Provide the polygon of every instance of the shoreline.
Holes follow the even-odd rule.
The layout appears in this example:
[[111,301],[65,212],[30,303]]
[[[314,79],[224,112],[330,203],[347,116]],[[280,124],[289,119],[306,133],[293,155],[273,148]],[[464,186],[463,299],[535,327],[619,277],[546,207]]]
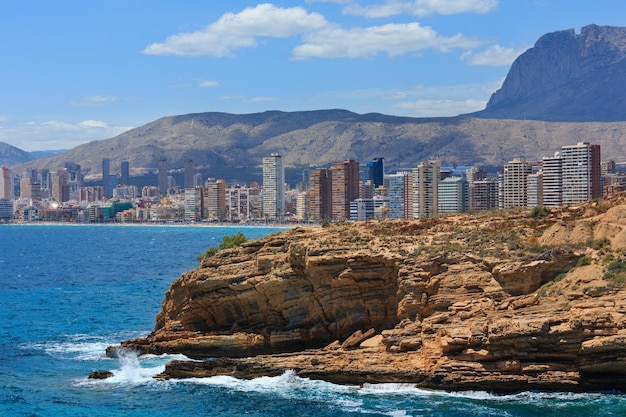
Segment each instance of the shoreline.
[[51,222],[31,222],[29,223],[0,223],[0,227],[5,226],[74,226],[78,227],[83,226],[101,226],[106,227],[110,226],[121,227],[196,227],[219,228],[266,228],[290,230],[299,227],[317,227],[318,225],[309,224],[305,225],[299,224],[287,224],[283,223],[277,224],[252,224],[248,223],[244,224],[220,223],[211,224],[193,223],[178,223],[174,222],[168,223],[157,222],[153,223],[93,223]]

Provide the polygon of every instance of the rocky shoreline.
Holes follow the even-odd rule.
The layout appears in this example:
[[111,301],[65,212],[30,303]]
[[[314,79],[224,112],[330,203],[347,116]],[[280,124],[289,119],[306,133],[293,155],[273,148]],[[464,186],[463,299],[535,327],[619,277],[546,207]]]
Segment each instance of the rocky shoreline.
[[278,375],[291,370],[299,376],[343,384],[397,382],[414,384],[418,387],[449,390],[484,390],[503,393],[531,390],[583,392],[626,389],[626,208],[624,195],[609,199],[543,213],[523,210],[410,221],[390,221],[332,225],[325,228],[294,229],[215,254],[171,284],[156,320],[155,331],[147,337],[128,341],[106,350],[110,357],[127,348],[141,353],[181,353],[195,360],[170,362],[159,378],[181,378],[229,375],[240,378]]

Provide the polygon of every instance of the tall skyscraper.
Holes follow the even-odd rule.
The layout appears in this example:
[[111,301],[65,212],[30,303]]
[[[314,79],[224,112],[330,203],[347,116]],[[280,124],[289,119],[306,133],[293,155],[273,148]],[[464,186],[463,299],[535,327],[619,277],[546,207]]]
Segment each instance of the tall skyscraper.
[[102,158],[102,174],[104,193],[104,197],[111,197],[113,194],[113,189],[111,181],[110,168],[110,158]]
[[350,203],[359,198],[359,163],[352,160],[343,160],[345,161],[333,163],[331,167],[332,189],[332,219],[335,221],[344,221],[350,219]]
[[527,207],[537,207],[544,206],[543,193],[543,171],[538,171],[527,176]]
[[366,164],[369,170],[369,178],[372,182],[374,188],[377,188],[383,185],[384,181],[384,158],[380,157],[376,157]]
[[227,183],[223,180],[218,180],[216,181],[207,181],[207,182],[204,188],[204,202],[203,206],[204,212],[203,218],[210,220],[225,220],[227,216],[226,201],[226,195]]
[[194,171],[194,164],[192,159],[189,159],[185,161],[184,166],[184,188],[186,189],[190,188],[194,188],[194,177],[193,179]]
[[4,198],[11,199],[13,198],[13,187],[11,173],[10,169],[3,165],[0,169],[0,198]]
[[127,160],[123,160],[122,162],[121,160],[120,171],[120,180],[121,184],[128,185],[130,184],[130,170],[129,161]]
[[329,220],[332,218],[332,182],[331,171],[328,169],[317,169],[311,171],[309,181],[308,200],[308,208],[309,218],[316,221]]
[[557,207],[563,205],[562,190],[562,182],[563,178],[562,171],[562,160],[560,152],[556,152],[553,157],[543,157],[543,205],[547,207]]
[[579,142],[578,144],[563,146],[561,151],[562,165],[562,197],[564,205],[578,203],[593,199],[602,197],[601,176],[600,145],[594,145],[587,142]]
[[163,195],[167,194],[168,186],[167,158],[161,158],[158,162],[158,190],[160,195]]
[[281,217],[284,213],[284,169],[282,157],[278,154],[271,154],[270,156],[264,157],[262,165],[263,169],[263,192],[262,203],[264,216],[269,219],[276,219]]
[[438,187],[440,175],[440,168],[437,162],[422,163],[412,170],[413,178],[412,189],[413,195],[412,204],[413,208],[412,213],[413,218],[421,218],[436,217],[438,214]]
[[68,171],[65,169],[60,170],[52,176],[51,195],[54,200],[58,202],[64,202],[69,201],[70,197],[70,192],[69,181],[70,177]]
[[516,158],[504,165],[503,182],[503,208],[520,207],[527,207],[527,176],[532,173],[532,168],[531,164],[522,159]]

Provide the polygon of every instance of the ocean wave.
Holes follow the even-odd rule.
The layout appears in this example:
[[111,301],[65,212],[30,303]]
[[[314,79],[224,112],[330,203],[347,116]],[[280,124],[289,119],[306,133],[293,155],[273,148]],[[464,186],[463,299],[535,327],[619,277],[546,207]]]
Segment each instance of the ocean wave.
[[42,342],[33,342],[24,344],[19,347],[26,353],[34,351],[42,351],[51,356],[62,359],[70,359],[82,361],[91,361],[95,360],[106,359],[104,355],[106,347],[117,344],[121,340],[144,336],[149,332],[121,332],[110,335],[100,336],[81,334],[64,335],[63,340],[58,340]]

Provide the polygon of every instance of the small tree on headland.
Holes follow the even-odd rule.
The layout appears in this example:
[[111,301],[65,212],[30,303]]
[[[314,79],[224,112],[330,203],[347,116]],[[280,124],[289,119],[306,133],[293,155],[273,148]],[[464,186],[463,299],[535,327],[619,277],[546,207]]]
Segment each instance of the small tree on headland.
[[217,247],[211,247],[207,249],[204,253],[197,256],[197,259],[201,261],[206,258],[214,255],[221,250],[227,249],[239,246],[247,240],[245,236],[241,231],[237,233],[229,236],[224,236],[222,239],[222,243]]

